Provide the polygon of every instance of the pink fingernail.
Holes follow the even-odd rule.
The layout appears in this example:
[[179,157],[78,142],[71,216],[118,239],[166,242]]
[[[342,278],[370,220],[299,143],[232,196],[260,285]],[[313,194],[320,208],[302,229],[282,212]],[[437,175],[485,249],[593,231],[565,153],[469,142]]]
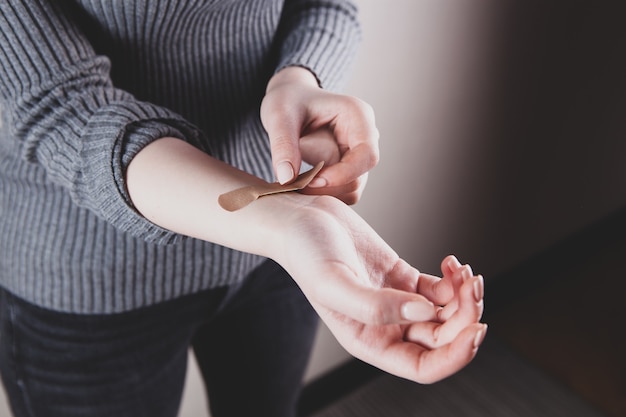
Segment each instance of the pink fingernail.
[[448,263],[448,267],[453,271],[457,269],[461,266],[460,262],[458,261],[456,257],[453,256],[449,258]]
[[469,265],[465,265],[464,264],[463,269],[461,272],[463,280],[465,281],[469,280],[472,276],[472,271],[470,266]]
[[473,343],[474,348],[478,348],[481,344],[485,338],[488,326],[485,324],[483,324],[482,329],[478,330],[475,336]]
[[412,301],[404,304],[401,309],[402,318],[406,320],[413,321],[422,321],[429,320],[433,319],[436,314],[435,310],[434,305],[430,304],[426,302],[416,301]]
[[294,170],[292,166],[287,160],[278,164],[277,169],[277,179],[280,184],[285,184],[292,180],[294,176]]
[[477,280],[473,283],[473,288],[474,296],[476,301],[479,302],[483,299],[484,295],[484,281],[483,276],[479,275]]
[[326,179],[322,177],[315,177],[308,185],[308,187],[315,188],[321,188],[327,186],[328,183]]

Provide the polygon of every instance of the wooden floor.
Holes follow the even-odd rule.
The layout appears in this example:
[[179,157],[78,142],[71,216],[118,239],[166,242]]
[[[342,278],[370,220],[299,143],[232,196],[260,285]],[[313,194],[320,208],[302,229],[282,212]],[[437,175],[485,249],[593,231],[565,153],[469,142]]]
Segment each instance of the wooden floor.
[[[497,307],[493,313],[487,314],[491,332],[507,343],[517,352],[563,383],[580,396],[608,415],[614,417],[626,417],[626,232],[625,222],[623,216],[606,223],[588,233],[581,234],[573,244],[548,253],[542,259],[530,263],[507,278],[516,281],[511,288],[522,295],[517,297],[511,296],[506,303],[495,303]],[[533,289],[529,291],[524,289],[524,281],[528,281]]]
[[472,363],[451,377],[432,385],[421,385],[382,373],[354,391],[309,417],[454,417],[606,417],[606,415],[554,380],[502,344],[495,335],[490,335],[484,342]]

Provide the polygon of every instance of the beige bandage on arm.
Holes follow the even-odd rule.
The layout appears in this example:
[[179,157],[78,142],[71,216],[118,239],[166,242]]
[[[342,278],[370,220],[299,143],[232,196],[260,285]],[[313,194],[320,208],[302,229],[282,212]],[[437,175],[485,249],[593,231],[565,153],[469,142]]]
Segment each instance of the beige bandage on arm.
[[325,163],[322,161],[310,170],[301,174],[291,183],[282,185],[279,183],[266,183],[258,185],[245,186],[223,194],[219,196],[218,201],[221,207],[228,211],[235,211],[241,209],[262,196],[286,192],[295,191],[305,188],[319,172]]

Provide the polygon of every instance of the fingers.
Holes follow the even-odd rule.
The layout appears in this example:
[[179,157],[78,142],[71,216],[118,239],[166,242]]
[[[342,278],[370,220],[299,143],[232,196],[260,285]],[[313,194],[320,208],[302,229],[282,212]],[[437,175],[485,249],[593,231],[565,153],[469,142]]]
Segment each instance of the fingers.
[[457,372],[469,364],[476,354],[486,335],[487,325],[476,323],[465,328],[448,344],[435,349],[431,349],[412,343],[404,341],[397,341],[387,345],[377,346],[375,350],[360,346],[356,348],[348,343],[348,347],[353,355],[389,373],[418,383],[427,384],[433,383],[443,379]]
[[266,126],[270,139],[270,145],[274,170],[278,183],[285,184],[294,180],[300,168],[301,162],[301,157],[298,144],[298,137],[297,130],[287,123],[276,125],[273,123],[269,123],[270,127]]
[[306,91],[317,91],[319,87],[314,74],[304,68],[295,66],[283,69],[274,75],[268,83],[265,96],[262,101],[260,109],[260,115],[262,123],[269,136],[273,167],[278,181],[283,184],[293,181],[299,172],[302,158],[299,147],[299,140],[303,129],[308,123],[305,119],[307,114],[306,105],[307,95]]
[[315,115],[318,121],[326,121],[326,126],[331,130],[340,153],[340,160],[335,164],[330,165],[319,175],[319,179],[314,185],[318,187],[335,187],[350,183],[357,179],[377,165],[380,156],[378,146],[379,132],[375,124],[374,110],[365,102],[357,98],[349,96],[327,93],[318,95],[310,104],[309,109],[310,115]]
[[366,291],[361,291],[360,297],[355,297],[353,299],[360,298],[362,302],[347,303],[344,299],[344,309],[343,313],[362,323],[373,325],[402,324],[435,320],[437,313],[437,309],[434,304],[422,296],[392,289],[386,288],[381,289],[374,289]]
[[441,264],[441,270],[444,276],[451,275],[455,273],[462,265],[454,255],[447,255],[443,260]]
[[[338,163],[341,157],[339,147],[331,130],[327,128],[321,128],[306,134],[300,139],[299,143],[302,160],[314,166],[323,160],[325,167]],[[326,180],[319,176],[324,174],[324,168],[304,190],[300,190],[303,194],[314,195],[329,195],[337,198],[349,205],[356,204],[360,199],[367,180],[367,173],[349,183],[330,187],[326,186]]]
[[[282,184],[292,181],[299,171],[302,160],[316,159],[333,160],[310,186],[319,188],[330,187],[337,187],[352,183],[376,165],[379,159],[378,141],[379,133],[375,125],[373,109],[368,104],[357,98],[328,92],[310,84],[310,74],[303,80],[299,70],[294,79],[294,71],[281,71],[282,75],[271,82],[261,106],[261,120],[269,136],[273,164],[278,181]],[[318,137],[321,146],[308,146],[306,139],[300,144],[300,139],[310,136],[319,136],[320,131],[323,137]],[[332,132],[333,143],[324,140],[323,131]]]
[[[444,281],[446,280],[450,282],[455,294],[458,294],[463,283],[472,278],[473,274],[471,267],[468,264],[458,267],[452,275],[448,276],[444,276]],[[459,300],[455,295],[448,303],[446,303],[439,315],[439,318],[444,321],[448,319],[457,311]]]
[[450,280],[443,279],[432,275],[421,273],[419,277],[417,284],[416,292],[423,295],[437,305],[446,305],[449,303],[454,301],[453,298],[455,294],[455,290]]
[[311,187],[335,187],[351,183],[369,171],[377,165],[379,158],[379,154],[378,147],[373,145],[372,143],[364,142],[344,151],[339,162],[326,168],[320,173],[316,182],[311,184]]
[[415,366],[405,368],[404,375],[398,375],[414,381],[425,384],[433,383],[443,379],[457,372],[469,364],[476,354],[478,348],[483,341],[486,335],[487,329],[487,325],[476,323],[464,329],[452,342],[437,349],[420,351],[418,360],[413,362]]
[[301,111],[292,106],[287,105],[284,100],[270,99],[266,96],[261,107],[261,117],[263,125],[269,136],[270,145],[274,170],[277,180],[282,184],[290,182],[296,177],[300,169],[301,161],[301,156],[299,146],[299,140],[304,116]]
[[357,203],[361,197],[367,181],[368,175],[367,173],[352,182],[341,186],[317,188],[307,187],[300,191],[304,194],[313,195],[327,195],[334,196],[348,205],[352,205]]
[[[339,292],[336,287],[326,293],[322,292],[316,293],[316,299],[323,299],[332,313],[324,319],[338,335],[338,340],[353,355],[387,372],[420,383],[433,383],[458,372],[473,359],[486,334],[487,326],[479,322],[483,312],[484,282],[482,276],[471,276],[471,267],[459,264],[456,258],[441,268],[445,278],[422,274],[401,259],[388,274],[384,288],[359,288],[348,284]],[[430,301],[448,298],[453,294],[451,303],[456,303],[454,310],[446,320],[424,318],[433,315],[433,308],[440,315],[445,311],[436,307]],[[421,297],[410,300],[409,295]],[[349,298],[341,294],[353,294]],[[415,293],[417,287],[419,294]]]
[[455,256],[449,255],[441,262],[441,267],[443,278],[438,277],[427,274],[420,274],[416,291],[426,297],[434,303],[440,305],[446,305],[453,303],[456,310],[456,301],[454,297],[463,282],[460,272],[461,265]]
[[321,161],[324,161],[324,168],[302,192],[311,195],[330,195],[338,198],[348,204],[354,204],[360,198],[360,191],[363,187],[362,182],[359,177],[354,181],[336,186],[327,187],[327,181],[323,176],[327,166],[328,167],[338,163],[342,156],[334,135],[330,128],[324,127],[308,133],[300,139],[300,148],[302,159],[312,165],[315,165]]
[[458,293],[459,289],[465,280],[470,278],[473,274],[471,267],[468,265],[462,265],[455,256],[449,254],[443,261],[441,267],[444,281],[450,282],[454,290],[455,294]]
[[[403,260],[399,260],[396,266],[386,277],[386,286],[405,291],[414,292],[423,296],[434,304],[443,307],[438,309],[437,321],[446,322],[461,310],[457,316],[446,328],[456,328],[453,326],[457,321],[462,323],[461,328],[470,323],[473,316],[481,317],[483,308],[482,301],[484,290],[484,281],[482,276],[474,277],[471,267],[467,265],[461,265],[455,257],[450,255],[442,263],[442,271],[445,277],[441,278],[432,275],[421,273]],[[460,298],[464,298],[464,307],[460,309]],[[471,283],[466,285],[462,293],[461,288],[471,279]]]
[[[312,301],[316,302],[325,308],[336,312],[360,323],[371,325],[380,325],[417,322],[436,320],[437,308],[433,303],[419,294],[391,288],[384,288],[368,287],[355,283],[353,279],[342,279],[338,277],[333,281],[333,285],[315,287],[312,291],[305,291]],[[337,276],[337,269],[332,273]]]
[[[461,285],[473,277],[470,265],[465,265],[459,269],[452,279],[454,288],[455,294],[459,294]],[[459,297],[454,297],[449,303],[445,304],[441,311],[439,313],[439,319],[443,321],[447,320],[458,310],[459,306]],[[481,286],[485,286],[481,275]]]
[[[459,301],[458,308],[450,318],[444,320],[439,317],[442,323],[432,322],[416,322],[407,327],[405,334],[405,339],[429,348],[437,348],[446,345],[456,338],[459,333],[468,326],[477,323],[482,316],[483,310],[484,282],[482,276],[476,276],[464,282],[459,292]],[[442,312],[438,314],[441,316]]]
[[307,162],[313,166],[317,165],[320,161],[324,161],[324,166],[329,166],[335,164],[340,160],[341,156],[339,148],[332,131],[328,127],[323,127],[307,133],[300,138],[299,143],[300,150],[303,160]]
[[[460,264],[455,258],[451,258],[442,266],[443,278],[421,273],[400,259],[388,274],[383,288],[362,288],[348,284],[338,292],[336,287],[316,294],[316,300],[323,299],[333,313],[325,316],[325,320],[342,345],[355,356],[387,372],[420,383],[433,383],[458,372],[473,359],[486,334],[487,326],[479,322],[483,312],[484,282],[482,276],[473,276],[469,266]],[[430,303],[434,300],[440,301],[452,297],[448,304],[455,304],[454,310],[446,311]],[[438,315],[449,314],[448,319],[424,319],[433,315],[433,307]],[[410,299],[410,295],[421,297]]]

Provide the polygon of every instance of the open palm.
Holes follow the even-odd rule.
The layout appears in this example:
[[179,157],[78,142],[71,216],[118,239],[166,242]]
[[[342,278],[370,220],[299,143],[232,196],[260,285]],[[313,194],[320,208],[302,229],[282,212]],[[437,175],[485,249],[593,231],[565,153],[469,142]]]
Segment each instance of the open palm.
[[479,323],[483,308],[483,281],[481,276],[473,276],[469,266],[461,266],[454,256],[447,257],[442,263],[442,278],[420,273],[399,257],[365,221],[346,205],[331,197],[316,197],[289,219],[290,229],[289,245],[284,248],[284,258],[279,260],[300,286],[315,309],[342,346],[354,356],[392,374],[422,383],[434,382],[458,371],[472,360],[485,334],[485,325]]

